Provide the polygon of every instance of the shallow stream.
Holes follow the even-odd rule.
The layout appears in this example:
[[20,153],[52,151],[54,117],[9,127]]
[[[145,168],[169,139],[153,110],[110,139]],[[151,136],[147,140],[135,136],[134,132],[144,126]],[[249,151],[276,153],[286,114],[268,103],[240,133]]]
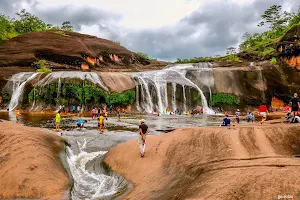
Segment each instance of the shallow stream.
[[[67,117],[62,117],[61,126],[62,130],[57,133],[65,138],[70,145],[66,149],[68,167],[73,179],[73,187],[71,193],[72,200],[93,199],[115,199],[129,191],[132,185],[122,177],[109,169],[103,161],[105,155],[110,148],[116,145],[127,141],[136,139],[138,132],[138,124],[140,119],[145,119],[150,131],[149,137],[162,134],[169,132],[179,127],[190,127],[214,125],[218,125],[222,119],[218,116],[210,116],[206,115],[197,117],[188,117],[184,115],[165,115],[159,116],[153,115],[131,114],[121,114],[121,122],[118,122],[115,115],[110,115],[105,122],[105,130],[103,134],[99,134],[97,127],[97,120],[89,117],[80,117],[75,114]],[[23,125],[50,129],[54,130],[55,126],[54,119],[56,113],[29,113],[23,112],[20,121]],[[0,111],[0,119],[16,121],[14,112]],[[76,129],[76,120],[83,119],[87,121],[83,130]]]

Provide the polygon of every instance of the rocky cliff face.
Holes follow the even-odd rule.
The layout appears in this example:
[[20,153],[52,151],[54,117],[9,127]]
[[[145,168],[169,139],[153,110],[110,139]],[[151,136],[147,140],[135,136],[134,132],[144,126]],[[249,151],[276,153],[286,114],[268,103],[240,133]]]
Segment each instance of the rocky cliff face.
[[216,65],[214,69],[215,91],[217,93],[222,93],[233,94],[238,97],[241,101],[241,106],[251,105],[255,106],[259,105],[259,101],[264,101],[271,105],[272,96],[273,98],[275,96],[287,103],[291,95],[295,92],[299,92],[298,89],[300,86],[299,75],[300,77],[300,72],[296,71],[292,68],[284,65],[273,65],[267,61],[263,62],[255,62],[251,63],[244,62],[242,66],[237,67],[233,66],[229,67],[229,66]]
[[[38,32],[25,34],[4,42],[0,43],[0,67],[17,66],[25,67],[32,66],[33,62],[43,59],[48,61],[47,64],[51,69],[76,69],[106,71],[111,71],[123,69],[132,70],[137,68],[154,67],[150,61],[128,50],[117,43],[107,40],[98,38],[94,36],[86,35],[72,32],[52,31],[46,31],[42,32]],[[160,62],[153,65],[160,66]]]
[[282,39],[278,42],[277,47],[278,55],[282,60],[283,62],[289,66],[297,69],[300,70],[300,25],[298,25],[289,30]]

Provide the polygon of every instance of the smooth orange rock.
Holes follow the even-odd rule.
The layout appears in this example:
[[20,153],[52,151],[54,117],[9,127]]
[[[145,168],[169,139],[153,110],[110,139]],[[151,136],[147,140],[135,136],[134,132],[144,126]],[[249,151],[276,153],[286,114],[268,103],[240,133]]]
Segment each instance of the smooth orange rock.
[[285,107],[285,103],[281,100],[276,97],[272,97],[271,107],[275,109],[277,109]]
[[84,70],[89,70],[89,66],[88,65],[83,63],[81,66],[81,69]]
[[48,199],[52,200],[67,199],[66,195],[70,184],[68,175],[61,162],[59,154],[64,148],[64,140],[53,132],[45,129],[28,127],[11,122],[0,122],[0,194],[0,199],[13,199],[17,198],[28,199]]
[[94,65],[96,61],[95,58],[89,57],[88,56],[86,60],[88,61],[86,62],[90,62],[89,63]]
[[300,182],[298,176],[300,168],[300,160],[290,156],[296,153],[300,143],[300,125],[284,125],[280,124],[250,125],[238,125],[234,128],[216,127],[188,128],[179,128],[173,132],[158,136],[148,136],[146,140],[146,152],[145,157],[141,157],[139,152],[138,141],[134,140],[112,147],[106,156],[105,161],[112,169],[134,184],[133,190],[122,199],[132,200],[173,199],[207,200],[234,199],[252,200],[257,199],[277,199],[278,195],[288,194],[294,196],[294,199],[299,199],[299,192]]

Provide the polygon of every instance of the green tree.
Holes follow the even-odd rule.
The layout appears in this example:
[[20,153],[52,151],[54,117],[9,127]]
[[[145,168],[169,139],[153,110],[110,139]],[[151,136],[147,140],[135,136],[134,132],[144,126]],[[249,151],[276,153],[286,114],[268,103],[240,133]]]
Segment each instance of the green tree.
[[260,26],[267,26],[272,30],[284,30],[284,28],[294,16],[293,14],[285,11],[282,13],[281,14],[282,7],[279,5],[274,5],[272,6],[266,10],[262,16],[262,21],[257,25]]
[[149,56],[146,54],[141,52],[137,52],[135,53],[142,57],[146,59],[149,59]]
[[70,21],[65,21],[62,23],[61,30],[65,31],[69,31],[72,32],[73,30],[73,26],[72,26]]
[[6,16],[2,14],[0,14],[0,42],[4,40],[10,39],[18,35],[17,34],[16,32],[15,32],[13,27],[11,23],[10,24],[10,20],[9,17]]
[[31,14],[24,9],[20,10],[22,11],[16,13],[16,15],[20,18],[17,20],[13,20],[14,29],[19,33],[22,34],[31,32],[35,32],[42,31],[47,29],[47,25],[41,20],[37,17]]

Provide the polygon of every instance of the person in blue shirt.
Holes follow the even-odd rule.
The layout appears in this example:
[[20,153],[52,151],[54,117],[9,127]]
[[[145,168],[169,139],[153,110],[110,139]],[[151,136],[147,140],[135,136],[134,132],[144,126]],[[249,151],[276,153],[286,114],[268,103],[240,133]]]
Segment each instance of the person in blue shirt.
[[81,129],[84,128],[84,123],[88,121],[80,119],[77,121],[77,127]]
[[230,119],[227,114],[226,117],[223,119],[223,123],[219,126],[230,126]]

